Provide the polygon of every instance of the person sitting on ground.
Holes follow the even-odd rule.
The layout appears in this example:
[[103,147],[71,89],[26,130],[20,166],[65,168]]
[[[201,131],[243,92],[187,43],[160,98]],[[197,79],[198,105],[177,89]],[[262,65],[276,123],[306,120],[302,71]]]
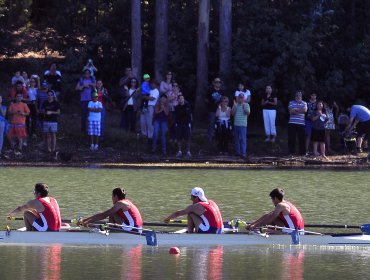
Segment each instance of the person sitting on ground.
[[8,134],[8,137],[11,144],[11,148],[14,150],[17,139],[18,141],[18,147],[19,151],[13,151],[18,155],[21,153],[23,144],[27,137],[27,134],[25,125],[26,121],[26,116],[30,115],[30,111],[27,105],[22,100],[22,93],[18,93],[16,96],[16,102],[11,104],[9,108],[8,113],[11,117]]
[[[346,128],[346,133],[348,133],[353,130],[355,126],[357,130],[357,152],[360,153],[362,152],[361,145],[362,147],[362,142],[364,138],[370,139],[370,111],[367,107],[360,105],[354,105],[351,107],[350,114],[350,119],[348,124]],[[368,159],[370,160],[370,152],[368,155]]]
[[47,151],[50,153],[54,153],[56,149],[56,134],[58,130],[58,117],[60,114],[60,106],[59,102],[55,100],[54,94],[51,90],[48,93],[48,100],[44,101],[42,107],[42,112],[44,116],[43,123],[43,132],[45,135],[45,137],[47,145]]
[[129,231],[140,232],[143,225],[143,221],[140,213],[137,207],[131,201],[126,198],[126,193],[124,189],[120,188],[115,188],[112,192],[112,198],[113,206],[109,209],[105,211],[83,219],[79,223],[83,225],[87,225],[104,219],[109,217],[109,223],[113,223],[118,225],[122,225],[122,230]]
[[[312,131],[311,136],[313,143],[313,153],[315,157],[317,157],[321,155],[322,158],[328,160],[325,153],[325,125],[326,123],[329,119],[327,115],[323,113],[323,109],[324,105],[322,100],[318,100],[316,104],[316,111],[312,113]],[[320,155],[318,152],[318,144],[320,148]]]
[[186,156],[191,157],[190,147],[191,145],[191,140],[192,118],[192,114],[191,107],[189,103],[185,101],[184,95],[178,95],[178,104],[175,108],[175,116],[174,120],[175,124],[174,123],[175,128],[176,136],[178,147],[177,157],[182,157],[183,153],[182,152],[182,142],[186,142]]
[[90,150],[98,150],[99,146],[98,144],[99,142],[99,138],[101,134],[101,119],[102,103],[98,101],[98,93],[95,91],[93,94],[93,100],[88,103],[88,109],[89,113],[88,118],[88,135],[90,136],[91,142]]
[[49,192],[49,188],[46,184],[42,183],[37,183],[34,188],[34,193],[35,199],[32,199],[22,206],[18,207],[8,214],[9,217],[13,217],[20,212],[24,212],[24,220],[27,231],[59,231],[61,227],[61,216],[59,207],[58,203],[56,199],[50,196],[48,196]]
[[198,187],[192,188],[191,195],[192,204],[188,206],[184,209],[174,212],[164,219],[164,223],[169,223],[171,219],[173,219],[180,216],[187,215],[187,221],[188,233],[211,233],[218,234],[222,233],[223,226],[223,222],[221,214],[219,208],[215,202],[207,199],[202,188]]
[[288,229],[293,229],[304,230],[304,220],[299,210],[291,202],[284,200],[285,193],[283,189],[279,188],[276,188],[271,191],[269,195],[275,207],[274,211],[264,215],[255,221],[248,225],[247,225],[246,229],[251,231],[256,229],[268,225],[274,225],[287,228],[286,233],[291,231]]
[[219,153],[222,154],[227,154],[228,152],[228,148],[229,142],[231,138],[231,134],[232,128],[231,121],[230,116],[231,118],[231,108],[227,105],[229,104],[229,100],[227,96],[223,96],[221,100],[221,102],[216,112],[216,119],[217,117],[216,126],[216,137],[217,135]]

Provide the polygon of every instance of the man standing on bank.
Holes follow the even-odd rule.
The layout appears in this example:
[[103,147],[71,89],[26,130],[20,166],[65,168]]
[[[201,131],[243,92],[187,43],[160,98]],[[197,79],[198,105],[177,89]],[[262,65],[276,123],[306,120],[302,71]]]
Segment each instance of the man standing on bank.
[[218,234],[222,233],[223,223],[222,217],[217,204],[213,201],[207,199],[202,188],[198,187],[194,187],[191,192],[191,199],[193,203],[182,210],[179,210],[169,215],[164,221],[165,223],[169,223],[171,219],[173,219],[180,216],[187,215],[188,225],[188,233],[213,233]]
[[61,218],[60,211],[58,203],[55,198],[48,196],[49,189],[47,185],[43,183],[36,183],[33,194],[34,192],[35,199],[29,201],[22,206],[18,207],[8,214],[9,217],[14,217],[16,213],[24,211],[24,220],[26,227],[27,231],[59,231],[61,227]]
[[270,192],[270,196],[272,201],[275,206],[275,210],[263,216],[246,227],[247,230],[253,230],[262,226],[269,225],[274,225],[284,227],[291,229],[295,229],[304,230],[304,221],[302,216],[300,212],[291,202],[284,200],[285,193],[283,189],[279,188],[275,188]]
[[142,217],[138,209],[130,200],[126,199],[126,193],[124,189],[119,188],[115,188],[112,192],[112,198],[113,206],[109,209],[104,212],[98,213],[92,216],[83,219],[78,223],[85,225],[99,221],[109,217],[109,222],[121,225],[123,230],[128,231],[140,232],[143,225]]

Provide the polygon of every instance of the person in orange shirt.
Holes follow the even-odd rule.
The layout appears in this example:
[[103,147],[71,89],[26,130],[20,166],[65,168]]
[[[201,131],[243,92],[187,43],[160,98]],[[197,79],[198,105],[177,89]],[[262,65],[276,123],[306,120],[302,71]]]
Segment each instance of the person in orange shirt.
[[28,106],[22,101],[23,97],[21,92],[16,95],[16,102],[11,104],[9,108],[8,112],[10,116],[10,122],[8,136],[12,148],[13,150],[18,139],[18,147],[19,151],[14,153],[19,154],[22,149],[23,143],[27,136],[25,124],[26,120],[26,115],[27,117],[30,113]]

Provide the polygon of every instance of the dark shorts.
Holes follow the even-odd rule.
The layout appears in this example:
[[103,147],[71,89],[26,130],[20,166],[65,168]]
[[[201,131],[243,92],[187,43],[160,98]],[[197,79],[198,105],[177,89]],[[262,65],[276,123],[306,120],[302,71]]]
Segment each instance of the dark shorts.
[[190,124],[176,124],[176,139],[179,140],[189,140],[191,136],[191,129],[189,125]]
[[312,128],[311,139],[311,141],[316,142],[325,142],[325,130],[317,130],[319,129]]
[[356,129],[357,127],[358,137],[367,137],[369,140],[370,134],[370,120],[365,122],[360,122],[358,123]]
[[308,120],[306,120],[305,123],[305,131],[306,135],[311,135],[312,131],[312,122]]
[[[53,231],[48,228],[48,227],[44,229],[41,230],[39,229],[44,227],[44,224],[41,218],[37,218],[33,221],[33,228],[37,231]],[[38,227],[34,225],[36,223],[39,227],[38,229]]]
[[202,231],[199,227],[198,232],[198,233],[211,234],[220,234],[222,233],[222,229],[219,229],[212,226],[210,226],[210,228],[206,231]]

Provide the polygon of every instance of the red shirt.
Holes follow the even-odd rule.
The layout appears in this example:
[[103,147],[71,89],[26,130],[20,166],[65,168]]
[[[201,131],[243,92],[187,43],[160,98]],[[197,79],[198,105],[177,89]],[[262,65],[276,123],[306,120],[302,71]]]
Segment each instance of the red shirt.
[[49,197],[50,201],[50,203],[45,200],[42,198],[38,198],[38,202],[39,200],[43,205],[45,209],[44,210],[44,211],[39,213],[39,214],[44,216],[47,222],[48,226],[48,231],[59,231],[61,227],[61,218],[59,206],[57,202],[53,197]]
[[128,203],[131,207],[127,211],[123,211],[121,208],[117,213],[123,218],[125,224],[132,227],[142,227],[143,225],[143,223],[141,215],[138,209],[131,201],[127,199],[123,199],[122,202]]
[[304,229],[304,220],[301,214],[297,208],[291,203],[287,201],[285,201],[289,206],[290,207],[290,211],[289,215],[284,215],[281,213],[279,214],[279,218],[284,222],[285,226],[289,228]]
[[205,209],[204,215],[207,220],[208,220],[210,227],[213,227],[217,229],[222,229],[223,227],[223,222],[221,214],[217,205],[214,201],[210,200],[207,201],[209,202],[198,202],[198,204],[202,205]]

